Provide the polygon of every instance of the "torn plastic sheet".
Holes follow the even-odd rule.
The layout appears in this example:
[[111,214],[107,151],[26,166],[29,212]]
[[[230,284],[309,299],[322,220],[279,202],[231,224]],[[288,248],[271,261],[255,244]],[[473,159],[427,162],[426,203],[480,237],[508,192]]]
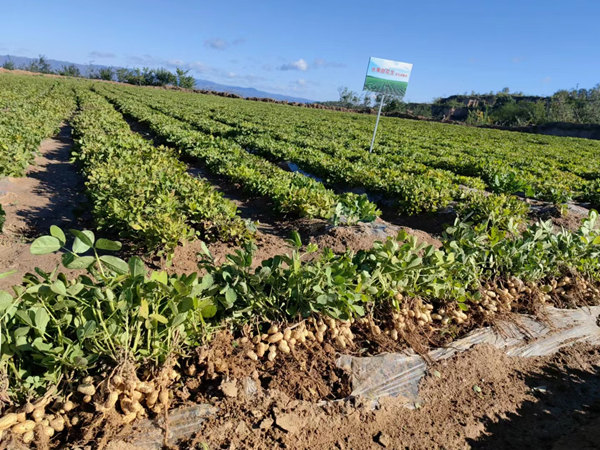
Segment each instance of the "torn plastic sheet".
[[[213,416],[217,413],[217,408],[208,404],[200,404],[191,406],[178,408],[169,412],[168,419],[168,425],[167,443],[172,446],[179,440],[193,436],[200,428],[201,423],[209,417]],[[164,419],[154,421],[147,419],[136,425],[131,444],[137,449],[159,450],[163,448],[163,444],[165,436],[164,425]]]
[[[168,418],[168,426],[167,443],[172,446],[182,439],[188,439],[198,432],[202,423],[208,418],[214,416],[219,409],[209,404],[198,404],[193,406],[182,407],[169,411]],[[136,449],[153,450],[159,450],[163,448],[165,428],[164,423],[164,418],[161,417],[156,420],[145,419],[137,424],[132,435],[131,443]],[[249,377],[246,377],[241,384],[244,394],[249,397],[258,393],[258,387],[256,381]]]
[[[551,354],[566,346],[581,342],[600,345],[600,329],[598,322],[600,306],[566,310],[547,307],[545,311],[547,315],[545,323],[526,315],[516,315],[514,322],[500,321],[495,328],[489,327],[476,330],[443,348],[435,349],[427,354],[432,361],[444,360],[458,353],[465,351],[478,344],[489,344],[503,350],[510,356],[532,357]],[[338,367],[343,367],[351,372],[352,396],[361,396],[374,400],[386,396],[396,397],[403,400],[411,408],[418,400],[418,386],[427,369],[427,363],[424,358],[410,350],[402,353],[385,354],[369,357],[355,357],[348,355],[341,356],[337,362]]]

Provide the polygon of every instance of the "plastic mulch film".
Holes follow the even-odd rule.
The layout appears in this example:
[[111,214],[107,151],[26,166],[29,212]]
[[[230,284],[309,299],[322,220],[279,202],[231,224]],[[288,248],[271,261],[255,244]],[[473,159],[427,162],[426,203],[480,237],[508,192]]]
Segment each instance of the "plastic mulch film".
[[[600,341],[600,329],[598,322],[600,306],[565,310],[549,307],[545,309],[546,320],[542,322],[530,316],[516,314],[514,322],[499,322],[497,326],[475,330],[463,338],[453,342],[448,346],[431,351],[427,354],[432,361],[442,360],[469,349],[478,344],[489,344],[504,350],[508,356],[530,357],[547,355],[556,352],[561,348],[579,342],[585,342],[598,345]],[[427,369],[427,363],[424,358],[411,351],[400,353],[386,354],[370,357],[356,357],[344,355],[338,359],[337,365],[351,371],[352,396],[361,396],[374,400],[386,396],[396,397],[404,401],[408,407],[413,407],[418,400],[418,386]]]
[[[209,417],[214,416],[218,410],[214,406],[207,404],[199,404],[188,407],[183,407],[170,411],[168,417],[168,429],[167,442],[171,445],[175,444],[178,440],[191,437],[200,429],[201,423]],[[145,420],[136,425],[131,444],[137,449],[159,450],[163,448],[164,437],[164,420],[160,419],[157,421]]]
[[[194,436],[198,431],[202,423],[208,418],[216,415],[219,409],[209,404],[199,404],[186,407],[182,407],[169,411],[168,418],[167,444],[173,446],[181,439],[188,439]],[[162,417],[157,420],[151,420],[147,419],[142,421],[136,426],[132,437],[131,442],[136,449],[153,450],[159,450],[164,448],[165,431],[164,420]],[[241,385],[245,396],[250,397],[254,395],[258,392],[258,386],[255,380],[249,377],[243,379]]]

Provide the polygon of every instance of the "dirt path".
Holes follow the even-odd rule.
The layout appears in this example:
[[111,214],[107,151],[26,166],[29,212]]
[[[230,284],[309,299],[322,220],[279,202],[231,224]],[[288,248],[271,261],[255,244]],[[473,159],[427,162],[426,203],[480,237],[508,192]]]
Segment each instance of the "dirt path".
[[69,161],[72,143],[70,126],[63,124],[58,135],[42,141],[39,154],[23,178],[8,178],[0,179],[0,203],[6,212],[6,220],[4,231],[0,236],[0,273],[16,269],[15,274],[0,280],[0,289],[5,289],[19,282],[23,274],[32,271],[36,266],[46,270],[52,270],[59,261],[59,255],[34,256],[29,253],[29,243],[37,236],[48,233],[49,227],[54,224],[64,229],[78,225],[85,212],[85,201],[83,181],[76,169]]

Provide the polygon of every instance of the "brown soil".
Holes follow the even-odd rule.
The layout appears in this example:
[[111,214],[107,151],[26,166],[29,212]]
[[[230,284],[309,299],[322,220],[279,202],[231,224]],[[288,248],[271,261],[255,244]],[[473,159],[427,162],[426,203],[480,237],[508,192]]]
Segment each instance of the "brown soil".
[[391,237],[395,238],[400,230],[404,230],[410,235],[415,236],[419,241],[438,248],[442,247],[442,243],[431,235],[423,231],[401,226],[393,225],[378,218],[373,224],[360,223],[354,226],[338,227],[327,227],[326,232],[317,236],[313,236],[311,240],[319,245],[319,247],[328,247],[337,253],[342,253],[349,249],[355,251],[372,249],[374,241],[384,241],[387,237]]
[[51,225],[57,225],[64,229],[72,227],[81,223],[85,200],[83,182],[76,169],[69,161],[72,143],[70,127],[63,125],[58,135],[43,141],[40,147],[40,154],[29,168],[25,178],[0,178],[0,202],[6,213],[4,232],[0,234],[0,273],[15,270],[15,274],[0,280],[0,289],[5,289],[19,282],[23,275],[37,267],[47,271],[53,270],[60,261],[60,254],[54,254],[38,256],[30,254],[29,247],[31,240],[48,232]]
[[[415,410],[408,409],[397,399],[385,398],[376,403],[360,398],[348,398],[338,401],[314,402],[284,388],[300,378],[302,389],[320,390],[323,379],[297,367],[279,367],[277,379],[258,385],[233,379],[212,388],[210,398],[189,396],[187,403],[207,400],[217,408],[215,413],[199,426],[196,436],[187,442],[178,444],[177,448],[201,448],[205,444],[210,448],[374,449],[378,448],[445,449],[484,448],[500,449],[511,448],[558,449],[567,448],[597,448],[600,441],[600,349],[581,345],[566,348],[551,356],[531,358],[509,357],[502,351],[487,345],[480,345],[466,352],[432,366],[420,386],[420,402]],[[138,425],[136,432],[127,431],[114,438],[108,448],[137,448],[135,441],[148,435],[148,429]]]
[[[352,226],[341,226],[333,227],[323,220],[309,219],[287,220],[274,218],[268,223],[258,221],[256,240],[257,250],[254,256],[252,268],[260,266],[261,262],[280,254],[290,253],[293,249],[287,241],[292,231],[298,231],[304,244],[315,243],[320,249],[329,248],[336,253],[343,253],[347,250],[357,251],[370,249],[375,241],[383,241],[388,237],[395,238],[400,230],[404,230],[410,235],[415,236],[418,241],[439,248],[442,244],[439,240],[424,231],[392,225],[380,219],[371,224],[362,223]],[[201,253],[201,241],[198,240],[182,244],[176,248],[171,265],[166,269],[171,273],[186,273],[197,271],[198,254]],[[221,242],[214,242],[207,245],[217,264],[224,262],[228,254],[234,253],[239,246]],[[236,200],[242,217],[246,217],[243,208],[248,208],[248,203],[257,201],[251,200],[245,203]],[[154,260],[153,265],[160,266],[164,264]]]
[[[555,441],[568,443],[572,437],[580,443],[597,444],[600,432],[592,426],[599,421],[600,395],[600,351],[583,347],[565,350],[553,357],[530,359],[508,357],[502,352],[489,346],[480,346],[469,352],[432,367],[441,377],[429,376],[421,384],[422,407],[416,410],[408,410],[393,399],[384,399],[374,411],[369,403],[357,399],[321,405],[293,399],[281,392],[271,390],[251,399],[224,400],[217,405],[223,412],[203,426],[196,439],[196,443],[207,442],[210,448],[420,448],[552,448]],[[594,431],[595,435],[586,436],[579,432],[582,425]],[[542,394],[536,393],[535,388],[547,390]],[[482,390],[476,393],[475,386]]]

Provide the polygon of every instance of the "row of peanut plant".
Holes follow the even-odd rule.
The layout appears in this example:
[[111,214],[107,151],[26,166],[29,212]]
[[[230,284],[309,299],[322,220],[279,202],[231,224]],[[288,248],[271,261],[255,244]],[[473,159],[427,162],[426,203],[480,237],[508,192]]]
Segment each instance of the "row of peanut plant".
[[86,179],[86,187],[98,227],[112,234],[126,237],[148,250],[171,251],[178,242],[196,237],[207,240],[242,241],[251,234],[249,225],[237,215],[237,207],[209,184],[188,174],[186,165],[180,162],[177,155],[170,149],[155,146],[136,133],[132,132],[124,119],[107,100],[83,87],[77,89],[79,109],[72,122],[76,149],[73,157],[81,166]]
[[490,191],[498,193],[521,193],[528,196],[560,202],[573,198],[597,204],[600,174],[599,143],[592,140],[556,137],[389,118],[384,117],[374,156],[366,153],[374,120],[368,116],[294,107],[211,96],[165,91],[143,93],[143,99],[151,99],[159,107],[170,107],[175,102],[187,119],[216,133],[226,132],[228,137],[238,139],[240,143],[266,151],[274,147],[277,152],[287,151],[296,157],[302,154],[301,150],[320,152],[345,159],[357,165],[392,168],[400,172],[423,174],[425,178],[452,180],[477,187],[483,180]]
[[124,92],[116,91],[111,87],[103,86],[94,87],[117,105],[125,113],[146,125],[159,137],[167,143],[182,151],[189,158],[199,160],[208,170],[238,184],[250,193],[268,197],[279,212],[304,217],[331,219],[335,221],[343,217],[349,223],[360,221],[373,221],[379,214],[376,205],[368,201],[365,195],[358,195],[350,193],[339,195],[324,187],[322,183],[300,173],[293,173],[285,170],[259,156],[250,154],[237,144],[229,140],[198,131],[188,124],[153,109]]
[[71,83],[61,82],[49,78],[17,76],[9,74],[0,74],[0,176],[23,176],[29,164],[31,164],[42,140],[56,133],[61,122],[66,121],[75,109],[75,99]]
[[[422,164],[411,164],[405,160],[402,164],[394,164],[387,158],[361,151],[361,158],[349,158],[347,153],[339,151],[326,151],[307,146],[299,146],[274,136],[259,126],[249,126],[242,120],[236,123],[236,117],[231,117],[232,124],[225,124],[209,117],[206,110],[199,110],[193,105],[189,105],[161,92],[148,93],[132,89],[126,89],[135,101],[151,107],[156,110],[193,126],[196,130],[242,148],[249,152],[277,163],[285,161],[297,164],[300,169],[320,178],[322,182],[333,187],[346,186],[362,187],[373,193],[379,193],[394,199],[400,211],[406,213],[416,213],[440,209],[448,205],[451,200],[462,195],[457,185],[464,184],[478,188],[484,188],[483,182],[474,178],[457,176],[450,172],[430,168]],[[119,96],[126,88],[120,87]]]
[[336,254],[327,249],[309,259],[305,256],[318,250],[313,244],[303,247],[298,235],[292,234],[290,253],[265,260],[256,269],[251,269],[255,245],[249,242],[218,265],[207,250],[199,264],[200,272],[184,275],[148,270],[138,256],[126,261],[110,254],[122,246],[117,242],[96,238],[92,232],[72,230],[74,239],[68,239],[62,230],[53,226],[50,235],[38,238],[32,245],[32,254],[44,254],[64,249],[63,265],[85,269],[80,275],[68,277],[59,270],[47,273],[38,269],[10,292],[0,291],[0,326],[2,371],[9,381],[8,392],[15,399],[42,392],[52,384],[93,373],[102,361],[114,364],[125,354],[135,361],[159,365],[174,352],[182,356],[206,340],[214,328],[293,322],[315,315],[344,320],[365,317],[382,320],[377,314],[385,304],[400,312],[411,297],[427,305],[429,315],[440,320],[436,327],[442,332],[483,310],[481,294],[500,280],[529,284],[544,293],[551,292],[552,280],[575,275],[583,280],[597,302],[600,291],[595,287],[600,279],[600,233],[596,227],[597,214],[594,210],[577,231],[554,230],[551,223],[540,222],[519,233],[499,222],[488,221],[476,225],[458,220],[447,232],[440,249],[425,245],[403,232],[396,238],[377,243],[369,250]]

